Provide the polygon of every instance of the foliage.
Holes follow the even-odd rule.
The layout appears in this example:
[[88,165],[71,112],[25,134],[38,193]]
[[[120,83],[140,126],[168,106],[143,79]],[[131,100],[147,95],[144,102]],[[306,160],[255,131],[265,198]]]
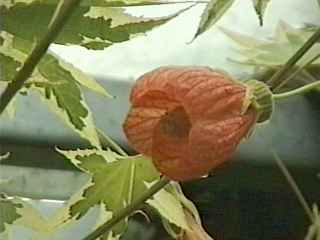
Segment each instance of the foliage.
[[229,9],[234,2],[234,0],[225,0],[227,1],[221,0],[219,1],[211,0],[207,6],[202,14],[198,29],[195,35],[195,37],[196,37],[211,27],[214,23],[218,21],[221,16]]
[[[233,4],[236,0],[210,0],[203,12],[201,18],[197,31],[194,38],[198,37],[198,36],[206,31],[216,23]],[[263,25],[263,17],[270,0],[252,0],[253,5],[259,19],[260,25]]]
[[[275,67],[284,64],[306,41],[315,31],[315,28],[295,28],[283,21],[280,21],[276,29],[274,36],[269,40],[257,39],[222,28],[220,29],[237,44],[241,47],[239,52],[241,57],[241,60],[236,59],[234,61],[249,65],[258,66]],[[299,61],[299,65],[303,65],[307,60],[312,58],[320,52],[320,47],[318,42],[313,47],[313,51],[305,55],[304,58]],[[320,62],[318,61],[314,63]]]
[[[95,6],[79,6],[73,13],[71,19],[67,22],[65,26],[54,43],[66,45],[76,44],[87,48],[96,50],[103,49],[117,43],[129,40],[136,35],[144,33],[154,28],[167,22],[180,14],[181,12],[161,18],[153,18],[135,17],[125,12],[125,8],[110,8]],[[46,33],[48,25],[55,10],[55,5],[45,3],[41,1],[33,1],[30,3],[18,3],[8,8],[4,6],[1,7],[0,14],[4,17],[5,21],[2,25],[2,30],[14,36],[31,42],[41,38]],[[36,12],[37,14],[32,17],[29,16]],[[17,24],[16,18],[19,18],[19,24]],[[29,29],[27,32],[23,29]],[[17,42],[15,46],[20,45]]]
[[[48,53],[40,62],[30,79],[25,83],[25,87],[29,90],[38,92],[41,100],[69,126],[78,133],[82,137],[86,139],[94,146],[99,147],[99,143],[92,116],[80,89],[81,85],[110,98],[110,94],[91,78],[83,74],[80,70],[69,64],[63,61],[57,56]],[[184,10],[180,11],[175,14],[160,18],[154,18],[134,17],[126,13],[123,8],[115,8],[80,6],[73,15],[70,20],[59,35],[55,42],[64,45],[76,44],[91,49],[102,49],[117,43],[129,40],[133,37],[146,32],[154,28],[167,22],[182,13]],[[46,33],[47,27],[55,10],[55,5],[45,3],[41,1],[30,1],[28,2],[18,2],[13,5],[4,3],[0,4],[0,13],[5,19],[2,25],[2,30],[0,33],[1,44],[0,49],[0,64],[6,67],[3,70],[4,73],[0,81],[10,82],[24,62],[33,47],[34,41],[36,42]],[[39,13],[34,16],[33,12]],[[11,109],[15,107],[11,104]]]
[[267,7],[270,1],[271,0],[253,0],[254,7],[259,19],[260,25],[263,25],[263,17]]
[[3,194],[0,198],[0,239],[10,239],[10,225],[13,224],[16,226],[25,227],[31,229],[36,232],[39,237],[43,237],[51,235],[53,231],[53,227],[48,220],[43,217],[33,206],[18,198],[9,198]]
[[[21,225],[29,227],[34,230],[36,236],[41,236],[41,239],[51,239],[52,236],[57,236],[62,228],[67,228],[70,223],[76,224],[92,207],[98,207],[100,214],[96,226],[97,227],[103,222],[109,219],[120,209],[131,204],[133,200],[146,191],[159,178],[159,174],[153,166],[151,160],[141,155],[126,157],[121,156],[109,150],[98,150],[89,149],[85,150],[66,151],[57,150],[62,154],[69,158],[71,162],[83,171],[91,175],[91,180],[84,186],[82,190],[74,194],[58,214],[48,219],[44,218],[28,204],[21,200],[17,199],[2,198],[3,204],[0,204],[0,212],[4,217],[0,218],[0,225],[7,226],[1,229],[0,234],[6,235],[10,228],[7,224]],[[152,207],[165,219],[175,226],[174,228],[179,230],[179,236],[185,232],[190,233],[195,226],[201,226],[200,219],[196,209],[190,201],[186,199],[177,183],[172,183],[167,188],[160,191],[151,199],[147,203]],[[127,219],[118,224],[113,228],[112,233],[106,234],[102,239],[117,239],[126,231],[128,222]],[[23,211],[19,208],[28,209]],[[11,239],[8,234],[7,239]]]
[[[129,205],[142,194],[159,179],[159,174],[154,167],[151,160],[142,155],[130,156],[121,156],[109,150],[85,150],[67,151],[57,150],[66,157],[81,170],[86,172],[92,176],[91,181],[77,194],[71,200],[68,209],[69,214],[67,218],[71,219],[74,218],[79,219],[86,214],[89,209],[96,205],[100,205],[102,210],[106,216],[104,220],[106,220],[112,216],[119,210]],[[177,183],[172,183],[167,188],[160,191],[146,202],[152,207],[164,218],[183,231],[190,231],[190,227],[187,221],[190,217],[184,209],[189,209],[193,214],[191,218],[199,218],[195,208],[190,201],[185,198]],[[119,223],[113,228],[112,233],[104,236],[106,238],[119,238],[127,227],[127,218]]]
[[5,159],[9,157],[10,153],[8,152],[2,155],[0,155],[0,162]]
[[[29,223],[40,228],[33,229],[44,238],[49,237],[40,234],[45,230],[53,235],[67,223],[78,220],[87,213],[89,209],[97,205],[101,211],[99,224],[108,219],[118,210],[128,205],[150,186],[153,182],[159,178],[159,173],[154,169],[151,161],[142,156],[125,157],[118,155],[110,150],[101,150],[100,144],[92,116],[81,91],[82,86],[107,97],[112,97],[106,90],[91,78],[58,57],[48,52],[39,63],[30,78],[26,81],[22,90],[24,93],[37,92],[41,100],[68,125],[91,143],[96,149],[72,151],[58,151],[70,159],[78,167],[92,176],[91,182],[84,186],[81,192],[75,194],[58,215],[62,215],[51,219],[45,219],[28,204],[18,199],[3,198],[1,206],[1,233],[9,239],[8,224]],[[155,4],[155,1],[107,1],[83,1],[73,14],[70,20],[54,42],[66,45],[75,44],[94,50],[100,50],[117,43],[129,40],[167,22],[176,17],[188,8],[169,16],[158,18],[148,18],[132,16],[125,11],[124,6]],[[47,26],[52,22],[56,15],[55,11],[58,1],[5,1],[0,4],[0,14],[5,18],[0,34],[0,58],[1,66],[4,66],[1,81],[4,86],[11,83],[14,75],[16,75],[37,42],[46,34]],[[173,219],[164,214],[164,218],[168,219],[179,227],[187,229],[186,216],[182,210],[182,203],[164,190],[150,202],[165,200],[168,205],[160,208],[157,204],[151,204],[154,208],[159,209],[159,213],[180,210],[179,219]],[[118,238],[126,230],[127,219],[115,227],[111,233],[103,237],[109,239]],[[15,109],[14,102],[11,102],[10,107],[12,117]],[[20,209],[30,209],[27,214]],[[42,224],[37,224],[41,220]]]
[[[316,30],[317,29],[314,27],[295,28],[283,21],[280,21],[272,38],[267,40],[263,39],[258,39],[223,28],[220,28],[228,37],[232,39],[237,46],[236,51],[240,54],[238,58],[230,60],[241,65],[245,65],[254,67],[256,76],[259,80],[266,81],[277,70],[284,65],[287,60],[299,49]],[[318,68],[320,61],[318,57],[320,53],[320,45],[318,41],[312,48],[312,51],[307,52],[298,62],[295,71],[287,78],[292,78],[290,84],[287,89],[293,89],[304,85],[308,83],[317,81],[319,78],[319,73]],[[311,64],[308,62],[314,60]]]
[[[90,207],[101,203],[106,212],[112,216],[114,212],[129,205],[141,194],[148,189],[147,188],[146,184],[155,181],[159,179],[159,175],[153,166],[151,161],[140,155],[132,157],[123,157],[109,150],[105,151],[101,150],[91,150],[63,151],[58,151],[67,157],[80,169],[88,173],[92,176],[91,182],[83,191],[80,198],[71,205],[69,210],[70,218],[74,217],[79,218],[86,214]],[[115,237],[125,230],[126,222],[121,222],[112,230]]]

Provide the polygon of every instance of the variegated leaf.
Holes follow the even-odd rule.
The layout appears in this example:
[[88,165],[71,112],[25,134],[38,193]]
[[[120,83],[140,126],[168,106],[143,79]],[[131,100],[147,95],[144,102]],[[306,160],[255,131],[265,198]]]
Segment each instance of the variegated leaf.
[[33,230],[38,237],[43,238],[53,234],[54,230],[54,226],[51,225],[49,221],[45,218],[34,208],[28,203],[18,198],[9,198],[3,195],[0,198],[0,238],[7,235],[7,240],[13,240],[7,234],[9,230],[12,225],[25,227]]
[[258,16],[260,25],[262,26],[263,24],[263,20],[264,14],[268,5],[270,2],[270,0],[252,0],[254,5],[254,8]]
[[[154,167],[151,160],[141,155],[130,157],[123,157],[109,150],[87,150],[67,151],[57,150],[62,154],[68,158],[75,165],[80,169],[88,173],[92,176],[91,183],[83,191],[80,197],[72,199],[73,203],[70,207],[69,213],[71,218],[79,218],[85,215],[90,208],[97,205],[102,204],[105,211],[112,215],[116,212],[132,203],[134,200],[148,189],[145,183],[150,183],[159,179],[159,174]],[[127,224],[127,219],[116,225],[112,230],[112,236],[117,237],[121,235],[125,229]],[[103,237],[110,237],[109,235]]]
[[[110,96],[105,89],[91,78],[86,76],[79,70],[59,58],[49,54],[46,54],[36,68],[30,79],[26,82],[25,87],[39,92],[41,98],[49,107],[56,114],[69,126],[81,136],[86,139],[94,146],[100,146],[97,134],[92,116],[81,91],[80,84],[88,88],[105,96]],[[0,49],[0,58],[9,66],[6,71],[6,81],[11,81],[19,68],[27,57],[26,53],[31,44],[8,33],[2,32],[0,36],[4,39]]]
[[206,31],[219,20],[226,11],[231,7],[234,2],[234,0],[210,0],[201,16],[201,20],[198,27],[197,31],[194,37],[195,38]]
[[[68,21],[55,41],[55,43],[67,45],[74,44],[86,47],[87,48],[96,50],[103,49],[112,45],[112,44],[130,40],[131,38],[144,33],[154,28],[163,24],[176,17],[185,10],[180,11],[175,14],[158,18],[153,18],[135,17],[126,12],[124,8],[115,7],[87,6],[79,6],[73,13],[69,21]],[[18,38],[30,41],[31,42],[39,40],[46,32],[55,10],[56,6],[53,4],[49,4],[42,1],[31,1],[27,2],[18,2],[9,8],[5,6],[0,6],[0,14],[3,18],[2,29]],[[136,3],[141,3],[141,1],[136,1]]]

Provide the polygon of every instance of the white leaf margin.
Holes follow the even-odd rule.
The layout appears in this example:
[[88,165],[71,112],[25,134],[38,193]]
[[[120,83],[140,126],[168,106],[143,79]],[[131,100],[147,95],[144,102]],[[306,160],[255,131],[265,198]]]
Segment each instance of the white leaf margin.
[[[161,216],[165,218],[170,222],[179,227],[185,230],[190,230],[188,224],[186,220],[186,217],[181,202],[172,194],[165,189],[163,189],[158,192],[150,199],[145,202],[158,211]],[[152,182],[154,183],[145,183],[148,189],[149,188],[156,182]]]

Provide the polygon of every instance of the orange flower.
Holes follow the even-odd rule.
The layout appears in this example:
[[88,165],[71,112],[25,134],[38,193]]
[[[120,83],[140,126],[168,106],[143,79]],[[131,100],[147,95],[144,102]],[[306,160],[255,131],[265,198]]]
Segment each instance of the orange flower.
[[225,74],[202,67],[162,67],[143,75],[137,82],[132,90],[130,99],[132,106],[123,126],[130,145],[137,151],[151,157],[157,169],[164,175],[174,180],[181,181],[196,179],[208,174],[212,170],[224,162],[230,159],[241,139],[245,137],[256,122],[257,116],[255,109],[250,108],[243,113],[245,102],[247,87],[235,81]]

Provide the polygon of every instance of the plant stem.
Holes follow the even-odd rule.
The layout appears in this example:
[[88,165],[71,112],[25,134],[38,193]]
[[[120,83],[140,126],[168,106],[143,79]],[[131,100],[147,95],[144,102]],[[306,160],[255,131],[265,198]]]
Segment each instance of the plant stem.
[[276,87],[275,86],[274,91],[280,90],[280,88],[281,88],[286,84],[304,69],[310,65],[315,61],[320,58],[320,54],[317,54],[317,55],[308,61],[304,66],[298,67],[299,68],[295,71],[287,78],[283,81]]
[[121,209],[113,215],[112,219],[109,220],[99,227],[93,232],[86,236],[83,240],[94,240],[101,236],[102,235],[110,231],[115,225],[126,217],[133,213],[134,211],[138,210],[141,204],[142,204],[150,198],[156,193],[165,187],[170,181],[170,180],[164,177],[162,177],[159,181],[150,187],[150,189],[141,195],[129,205],[126,207]]
[[316,32],[311,36],[299,50],[286,62],[284,66],[277,71],[269,80],[267,83],[274,88],[276,87],[280,79],[286,75],[291,69],[304,55],[320,38],[320,28],[318,28]]
[[101,130],[97,129],[99,139],[103,147],[109,147],[115,151],[123,156],[128,156],[128,155],[113,139],[103,133]]
[[59,11],[49,26],[47,32],[34,48],[31,53],[27,58],[23,65],[12,81],[8,85],[0,97],[0,116],[12,99],[22,87],[28,78],[30,77],[36,66],[46,52],[51,42],[53,42],[71,15],[73,10],[78,6],[81,0],[65,0],[62,5],[58,4],[57,9],[59,8]]
[[301,95],[310,91],[317,87],[320,87],[320,81],[317,81],[299,88],[295,89],[294,90],[283,93],[277,94],[273,94],[273,98],[276,100],[280,100],[297,95]]
[[315,222],[314,221],[314,217],[312,211],[303,195],[294,179],[282,161],[279,157],[276,152],[272,151],[273,153],[274,158],[278,166],[282,172],[286,179],[288,183],[292,189],[299,201],[305,211],[306,214],[309,218],[311,223]]

